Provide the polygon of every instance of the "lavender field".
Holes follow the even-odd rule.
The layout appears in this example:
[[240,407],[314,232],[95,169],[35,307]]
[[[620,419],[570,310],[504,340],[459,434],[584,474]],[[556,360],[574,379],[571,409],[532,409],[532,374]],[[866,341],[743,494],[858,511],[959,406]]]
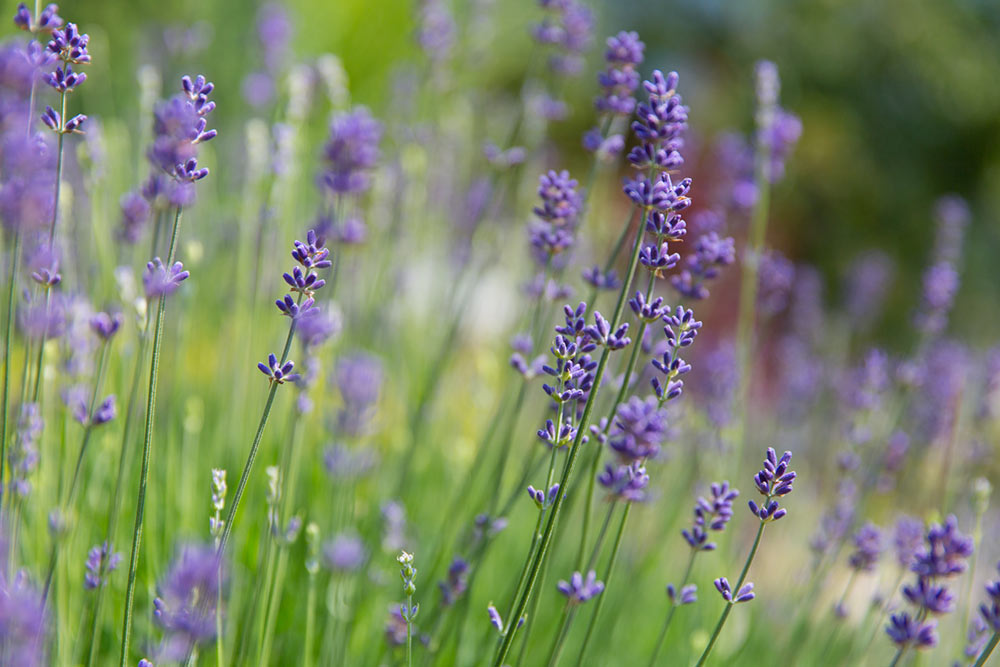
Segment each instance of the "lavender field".
[[0,479],[0,666],[71,665],[550,665],[988,665],[1000,640],[1000,523],[993,494],[1000,423],[999,123],[1000,13],[970,0],[954,13],[927,6],[891,20],[862,2],[852,45],[839,42],[840,8],[606,3],[584,0],[517,0],[243,3],[228,0],[166,8],[144,1],[13,5],[0,49],[0,321],[3,331]]

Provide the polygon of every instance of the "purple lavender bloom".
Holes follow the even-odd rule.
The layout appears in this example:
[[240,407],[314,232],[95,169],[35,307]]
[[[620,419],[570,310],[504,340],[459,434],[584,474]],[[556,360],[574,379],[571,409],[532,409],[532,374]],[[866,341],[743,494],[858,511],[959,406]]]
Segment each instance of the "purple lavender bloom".
[[151,203],[160,190],[170,204],[180,207],[190,205],[194,199],[193,183],[208,176],[208,169],[197,167],[197,154],[199,145],[217,137],[217,130],[207,128],[207,115],[215,109],[215,102],[208,99],[215,86],[201,75],[192,79],[187,76],[181,78],[183,92],[158,105],[154,110],[153,142],[147,151],[148,160],[160,170],[172,178],[174,182],[162,181],[151,182],[144,195]]
[[846,309],[852,321],[862,326],[870,324],[875,318],[884,302],[893,273],[893,264],[887,255],[879,251],[869,251],[853,260],[849,269],[846,282]]
[[795,269],[794,264],[780,253],[773,249],[764,253],[761,258],[758,277],[759,284],[758,299],[757,307],[765,317],[779,313],[785,309],[795,283]]
[[755,485],[759,493],[766,497],[759,507],[752,499],[748,503],[749,508],[762,522],[775,521],[786,515],[787,511],[783,508],[779,508],[778,501],[774,498],[781,498],[793,490],[792,485],[797,475],[794,471],[789,470],[789,464],[793,454],[787,450],[779,459],[774,449],[768,447],[763,467],[754,477]]
[[514,146],[506,150],[504,150],[492,142],[488,141],[483,144],[483,152],[485,159],[494,167],[503,170],[523,163],[527,156],[525,149],[519,146]]
[[328,474],[335,479],[354,479],[368,474],[377,463],[377,456],[371,450],[353,450],[340,443],[328,446],[323,455],[323,464]]
[[716,549],[716,544],[708,541],[708,530],[722,532],[733,515],[732,505],[735,499],[740,494],[738,490],[730,487],[728,482],[712,483],[710,487],[711,498],[699,497],[694,508],[694,520],[691,530],[682,530],[682,535],[692,549],[699,551],[710,551]]
[[989,628],[994,632],[1000,632],[1000,581],[994,580],[986,583],[985,588],[988,598],[987,602],[981,604],[979,608],[982,619]]
[[585,150],[589,152],[594,153],[601,159],[605,161],[610,161],[619,155],[625,149],[625,138],[620,134],[614,134],[604,137],[601,128],[593,127],[585,133],[582,140],[582,144]]
[[106,584],[108,575],[115,570],[123,558],[120,553],[113,553],[108,542],[95,546],[89,551],[86,566],[86,572],[84,585],[86,589],[92,590]]
[[960,285],[960,280],[957,272],[952,264],[946,261],[941,261],[929,267],[924,275],[922,304],[916,319],[917,326],[927,335],[935,336],[943,332],[947,325],[948,317]]
[[606,290],[610,291],[617,290],[621,285],[621,280],[614,269],[610,269],[606,272],[603,271],[596,265],[591,268],[584,271],[582,275],[585,282],[600,290]]
[[973,539],[958,532],[957,519],[954,515],[949,515],[943,524],[932,524],[925,535],[926,543],[915,555],[914,561],[910,569],[921,577],[948,577],[960,574],[967,569],[967,561],[973,553]]
[[177,261],[168,269],[157,256],[153,261],[147,263],[143,278],[144,291],[148,299],[167,296],[177,290],[182,282],[188,278],[190,273],[183,269],[183,264]]
[[919,577],[915,585],[903,585],[902,590],[904,598],[912,604],[928,613],[937,614],[949,613],[954,610],[954,597],[945,586],[934,583],[930,578]]
[[662,359],[654,359],[651,363],[655,370],[662,375],[662,379],[654,376],[650,381],[659,404],[676,399],[682,394],[684,384],[680,377],[691,370],[691,366],[679,356],[680,349],[691,345],[703,323],[694,319],[693,311],[678,306],[672,314],[669,310],[662,317],[665,324],[664,331],[666,338],[666,350],[662,355]]
[[268,355],[268,364],[258,363],[258,368],[264,375],[268,377],[271,383],[282,384],[287,381],[294,382],[300,378],[299,374],[290,373],[294,367],[294,362],[289,360],[282,364],[274,353]]
[[275,304],[283,316],[287,316],[292,320],[297,320],[307,314],[313,306],[316,301],[311,297],[307,298],[300,303],[296,303],[296,300],[290,295],[286,294],[284,298],[276,300]]
[[367,191],[371,184],[370,172],[375,166],[379,157],[378,145],[381,139],[382,128],[365,107],[356,107],[353,111],[337,114],[330,123],[329,138],[324,147],[324,165],[320,177],[320,183],[334,194],[359,194]]
[[48,4],[39,14],[36,22],[31,11],[23,2],[18,4],[14,18],[14,23],[19,29],[34,33],[50,33],[63,25],[63,19],[57,15],[58,7],[56,4]]
[[679,167],[683,162],[680,151],[683,147],[683,134],[687,127],[688,109],[676,93],[679,77],[675,71],[665,76],[659,70],[655,70],[650,81],[643,82],[644,87],[648,95],[648,101],[639,103],[636,113],[636,118],[631,127],[640,143],[629,152],[629,161],[636,169],[646,169],[652,167],[669,170]]
[[581,604],[595,597],[603,592],[604,588],[604,584],[596,579],[596,572],[590,569],[585,580],[581,572],[574,572],[571,577],[569,582],[562,580],[557,583],[557,588],[559,592],[568,598],[568,603],[572,605]]
[[463,595],[467,588],[469,567],[467,561],[460,557],[455,557],[449,567],[446,581],[437,582],[442,594],[442,606],[451,606],[457,599]]
[[367,552],[361,539],[355,535],[342,533],[335,536],[323,546],[324,559],[327,566],[336,573],[350,573],[359,570],[367,558]]
[[432,62],[439,65],[448,58],[455,43],[457,30],[454,20],[445,3],[440,0],[422,0],[420,11],[420,24],[416,40]]
[[24,334],[29,338],[38,339],[44,337],[51,340],[61,337],[67,330],[67,320],[66,297],[58,293],[47,305],[42,298],[34,298],[22,309],[19,315],[19,323]]
[[937,643],[936,621],[922,623],[907,612],[893,614],[890,618],[890,623],[886,628],[886,632],[892,641],[899,647],[913,646],[919,649],[933,648]]
[[123,321],[123,316],[119,313],[110,314],[105,312],[98,312],[91,317],[89,324],[92,331],[104,342],[110,341],[119,330]]
[[407,620],[402,613],[402,608],[405,607],[405,604],[389,604],[389,616],[384,629],[386,641],[393,646],[401,646],[406,644],[409,632]]
[[549,59],[549,68],[558,75],[573,76],[579,74],[583,67],[582,55],[589,46],[592,38],[593,18],[589,9],[574,0],[561,0],[554,2],[547,0],[540,0],[539,4],[552,13],[533,28],[534,39],[540,44],[558,47]]
[[334,384],[338,387],[343,403],[342,409],[338,412],[337,421],[338,427],[346,436],[359,437],[367,432],[374,414],[374,407],[378,400],[384,379],[384,372],[382,363],[377,357],[359,352],[344,356],[338,362],[332,378]]
[[660,408],[656,398],[650,397],[644,400],[634,396],[618,407],[609,438],[609,445],[618,455],[625,464],[656,457],[666,436],[667,422],[665,411]]
[[40,117],[44,124],[56,133],[67,134],[72,133],[83,134],[82,127],[88,117],[83,114],[78,114],[66,120],[65,126],[62,122],[62,116],[50,106],[46,106],[45,112]]
[[115,395],[109,395],[96,407],[90,421],[91,425],[98,426],[110,422],[116,417],[116,400]]
[[6,555],[9,548],[6,539],[0,539],[0,547],[5,555],[0,560],[0,624],[0,646],[2,646],[5,663],[15,667],[36,667],[48,664],[45,648],[46,622],[45,606],[40,595],[32,588],[25,571],[18,571],[11,576]]
[[752,601],[755,597],[755,593],[753,592],[754,584],[749,582],[744,584],[736,593],[734,597],[729,581],[724,577],[720,577],[713,581],[716,588],[722,597],[727,603],[735,604]]
[[727,341],[719,344],[700,360],[699,367],[703,370],[700,374],[700,383],[694,386],[703,397],[702,403],[709,421],[719,430],[733,420],[733,402],[738,379],[735,347]]
[[69,65],[65,65],[65,69],[63,66],[57,66],[54,72],[48,75],[45,79],[46,83],[60,93],[65,93],[74,91],[76,87],[82,84],[86,81],[87,75],[83,73],[74,72]]
[[141,194],[134,192],[128,192],[120,198],[121,220],[121,226],[117,232],[118,238],[130,244],[134,244],[138,241],[148,222],[150,216],[151,208],[148,202]]
[[848,561],[851,568],[860,572],[873,572],[884,547],[882,533],[878,527],[869,522],[863,525],[856,533],[853,538],[854,550],[850,555]]
[[286,8],[276,3],[269,3],[261,6],[257,13],[256,20],[256,30],[263,52],[263,57],[265,66],[269,72],[276,73],[280,71],[287,57],[289,46],[294,30],[294,26]]
[[607,464],[604,471],[598,475],[597,480],[599,484],[607,490],[609,500],[621,500],[625,502],[642,502],[646,500],[647,496],[646,488],[649,482],[649,477],[644,466],[638,460],[628,464]]
[[491,623],[499,632],[503,632],[504,628],[502,618],[499,612],[492,603],[487,606],[487,612]]
[[306,238],[306,242],[294,241],[291,256],[306,269],[313,269],[330,268],[333,262],[329,259],[330,254],[329,250],[324,246],[325,240],[313,230],[308,230]]
[[636,101],[633,95],[639,84],[639,76],[637,69],[643,60],[645,46],[636,32],[622,32],[608,38],[605,59],[608,65],[607,69],[598,74],[598,81],[602,89],[602,94],[595,99],[595,106],[598,111],[627,116],[635,109]]
[[180,548],[166,575],[159,585],[159,597],[154,599],[154,621],[166,632],[159,653],[162,660],[183,660],[195,646],[208,642],[215,637],[215,606],[221,583],[221,567],[214,548],[209,545],[194,544]]
[[[68,23],[64,27],[53,30],[47,46],[48,51],[55,55],[64,63],[88,64],[92,61],[87,49],[90,35],[80,33],[75,23]],[[82,83],[86,76],[80,74],[81,78],[78,83]],[[67,74],[69,74],[69,69],[67,65]]]
[[631,343],[631,339],[626,336],[629,327],[629,323],[624,323],[616,330],[612,332],[610,323],[598,312],[594,312],[595,324],[585,327],[583,331],[590,339],[594,344],[605,346],[612,350],[619,350],[625,347]]
[[538,219],[529,226],[529,239],[536,261],[541,265],[550,264],[556,256],[573,246],[579,214],[582,208],[582,195],[577,191],[578,184],[576,180],[571,178],[568,171],[557,172],[553,170],[539,177],[538,194],[542,203],[533,209]]
[[735,246],[733,237],[720,238],[714,231],[698,237],[694,245],[694,252],[687,256],[684,270],[671,277],[671,285],[682,297],[699,300],[706,299],[709,295],[709,291],[705,285],[706,281],[717,278],[722,267],[730,265],[735,262]]
[[302,317],[298,320],[296,331],[306,348],[315,348],[327,341],[339,335],[343,327],[342,320],[338,312],[327,309],[312,308]]
[[673,584],[667,584],[666,589],[668,598],[673,606],[680,606],[693,603],[697,601],[697,586],[693,584],[686,585],[678,592]]

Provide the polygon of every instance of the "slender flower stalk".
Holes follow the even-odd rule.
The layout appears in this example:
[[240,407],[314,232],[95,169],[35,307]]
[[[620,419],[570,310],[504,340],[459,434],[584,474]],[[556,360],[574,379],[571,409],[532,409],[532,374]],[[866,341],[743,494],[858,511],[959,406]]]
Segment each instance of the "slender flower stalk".
[[791,492],[796,473],[788,468],[792,456],[791,452],[786,452],[779,458],[773,448],[768,448],[763,467],[754,478],[755,486],[764,499],[760,505],[752,500],[748,502],[749,509],[759,519],[759,526],[752,546],[735,586],[731,587],[724,577],[715,580],[715,585],[726,603],[725,607],[705,648],[696,664],[699,667],[704,664],[711,652],[733,607],[737,604],[751,601],[755,596],[752,583],[745,583],[751,565],[759,547],[766,524],[779,520],[787,514],[787,510],[779,507],[778,499]]
[[406,624],[406,661],[407,667],[412,667],[412,629],[413,621],[419,610],[419,604],[415,605],[412,600],[416,590],[414,581],[417,571],[413,566],[413,556],[405,551],[402,551],[396,560],[401,564],[400,575],[403,585],[403,592],[407,599],[406,603],[400,605],[400,613]]

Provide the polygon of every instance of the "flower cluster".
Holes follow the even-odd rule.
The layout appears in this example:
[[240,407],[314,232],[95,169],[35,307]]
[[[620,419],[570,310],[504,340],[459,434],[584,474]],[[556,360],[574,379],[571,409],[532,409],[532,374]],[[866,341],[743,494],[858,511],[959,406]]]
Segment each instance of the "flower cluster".
[[874,570],[884,547],[882,532],[877,526],[869,522],[863,525],[853,536],[854,549],[847,560],[851,568],[860,572],[870,572]]
[[[413,555],[403,550],[397,558],[397,562],[401,565],[400,576],[403,586],[403,594],[409,599],[416,593],[415,578],[417,571],[413,564]],[[410,625],[419,612],[419,603],[408,606],[407,603],[401,603],[399,607],[400,616]]]
[[579,216],[584,202],[576,180],[571,178],[568,171],[550,171],[539,178],[538,194],[541,200],[540,204],[533,209],[537,219],[528,227],[529,239],[535,261],[541,266],[547,266],[551,268],[559,262],[558,258],[573,245]]
[[716,543],[708,541],[708,530],[722,532],[733,515],[732,503],[739,494],[738,490],[730,487],[728,482],[710,484],[711,499],[703,497],[698,497],[694,510],[694,519],[691,529],[682,531],[682,535],[692,549],[699,551],[713,551],[716,547]]
[[113,553],[109,544],[106,540],[102,545],[95,546],[89,551],[86,566],[87,571],[85,577],[84,585],[86,589],[95,589],[107,582],[107,576],[116,569],[122,559],[122,555],[118,553]]
[[[633,95],[639,84],[638,66],[643,62],[645,45],[639,38],[637,33],[623,31],[607,39],[605,55],[606,69],[598,73],[598,82],[602,90],[601,94],[594,100],[595,108],[602,114],[608,114],[609,118],[616,115],[631,116],[637,103]],[[612,134],[606,137],[601,128],[595,126],[584,135],[583,145],[587,150],[608,157],[616,155],[624,149],[624,137],[619,134]]]
[[754,583],[746,583],[739,588],[735,595],[733,593],[727,578],[721,577],[714,580],[714,585],[724,600],[731,604],[735,604],[752,601],[755,597],[754,588]]
[[[215,86],[203,76],[199,75],[193,79],[188,76],[181,77],[182,92],[161,103],[154,108],[153,140],[147,151],[147,158],[157,170],[152,173],[142,189],[142,195],[151,206],[158,207],[165,203],[177,207],[189,206],[194,200],[193,183],[206,177],[209,173],[207,169],[198,167],[197,158],[199,146],[217,137],[217,130],[207,128],[207,117],[215,108],[215,102],[208,99]],[[129,213],[138,218],[144,217],[135,205],[130,205],[136,209]]]
[[750,511],[763,522],[777,521],[788,513],[784,508],[779,508],[777,498],[782,498],[793,490],[792,486],[797,474],[788,468],[792,455],[791,451],[787,451],[779,458],[774,449],[768,447],[763,467],[753,478],[758,491],[764,498],[759,507],[755,501],[750,500],[748,504]]
[[539,0],[540,6],[550,12],[533,30],[533,35],[538,44],[556,47],[556,52],[549,57],[549,68],[557,74],[572,76],[579,74],[583,67],[583,54],[589,46],[592,38],[593,18],[589,9],[575,0]]
[[373,118],[366,107],[358,107],[351,111],[338,114],[332,119],[329,129],[329,137],[324,147],[323,154],[324,165],[319,178],[321,185],[334,195],[360,194],[366,192],[371,186],[371,171],[375,166],[379,157],[379,145],[382,133],[381,124]]
[[692,344],[702,326],[702,322],[694,319],[693,311],[677,306],[673,313],[667,308],[661,318],[665,323],[664,330],[667,348],[660,359],[655,359],[650,363],[663,378],[654,376],[651,380],[651,384],[660,406],[679,397],[683,390],[683,381],[679,377],[690,371],[691,367],[679,356],[680,350]]
[[460,557],[455,557],[449,567],[446,580],[437,582],[442,594],[442,605],[449,606],[465,593],[468,583],[469,564],[466,560]]
[[209,641],[215,637],[215,606],[221,582],[221,570],[215,547],[208,545],[189,545],[181,548],[158,588],[159,596],[154,599],[154,620],[166,633],[159,651],[160,658],[164,660],[183,660],[198,645]]
[[22,30],[32,33],[50,33],[62,27],[64,21],[58,14],[58,6],[54,4],[49,4],[41,11],[36,19],[24,2],[17,5],[14,20],[15,26]]
[[606,464],[604,471],[598,475],[597,482],[607,490],[609,500],[621,500],[625,502],[642,502],[646,500],[647,496],[646,488],[649,482],[649,477],[643,464],[634,460],[631,464],[615,465],[611,463]]
[[735,260],[735,246],[733,237],[720,237],[717,232],[712,231],[698,237],[694,244],[694,251],[686,257],[685,268],[677,274],[671,277],[671,285],[681,296],[689,299],[702,300],[710,296],[706,283],[718,277],[721,268],[733,264]]
[[902,587],[903,597],[918,610],[913,615],[906,611],[893,614],[886,631],[891,640],[902,650],[911,647],[923,649],[935,646],[937,642],[936,620],[925,621],[929,614],[937,616],[954,611],[954,596],[943,582],[964,572],[974,547],[972,539],[959,532],[955,516],[951,515],[941,524],[930,525],[924,537],[924,543],[914,554],[909,566],[911,571],[916,574],[916,581]]
[[557,583],[557,590],[568,599],[568,604],[574,605],[583,603],[599,595],[603,592],[605,587],[603,582],[597,580],[595,571],[590,569],[585,580],[581,572],[574,572],[569,581],[561,580]]

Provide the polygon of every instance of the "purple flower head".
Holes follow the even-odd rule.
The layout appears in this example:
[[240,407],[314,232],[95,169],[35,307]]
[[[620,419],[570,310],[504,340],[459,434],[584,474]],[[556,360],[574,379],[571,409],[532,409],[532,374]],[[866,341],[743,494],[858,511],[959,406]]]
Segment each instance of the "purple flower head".
[[656,236],[658,242],[671,241],[680,241],[687,233],[687,224],[680,214],[674,211],[664,212],[656,210],[651,210],[646,217],[646,221],[645,226],[647,231]]
[[604,583],[597,580],[595,571],[590,569],[585,580],[581,572],[574,572],[571,577],[569,582],[564,580],[560,580],[557,585],[558,591],[563,595],[568,598],[569,604],[581,604],[602,593],[604,589]]
[[190,273],[183,269],[183,264],[179,261],[174,263],[169,269],[165,267],[160,258],[156,257],[146,265],[146,270],[143,275],[143,284],[145,293],[148,299],[166,296],[176,291],[180,284],[189,277]]
[[82,114],[78,114],[66,120],[65,126],[62,122],[62,116],[50,106],[46,106],[45,112],[40,117],[44,124],[56,133],[67,134],[72,133],[83,134],[82,127],[88,116]]
[[437,582],[442,594],[442,606],[450,606],[464,594],[467,588],[469,567],[467,561],[460,557],[455,557],[449,567],[446,580]]
[[262,47],[265,65],[270,72],[278,72],[287,56],[289,44],[293,34],[294,26],[286,8],[276,3],[268,3],[260,7],[257,13],[256,20],[257,36]]
[[[207,98],[214,89],[214,85],[206,80],[204,76],[199,75],[193,80],[185,75],[181,80],[183,92],[158,105],[154,110],[153,142],[147,152],[147,157],[153,165],[183,184],[189,184],[208,175],[207,169],[199,169],[196,161],[198,146],[216,137],[218,131],[207,128],[207,115],[214,110],[216,104]],[[173,195],[174,205],[183,205],[187,203],[184,199],[193,197],[188,188],[180,187],[181,192]],[[172,197],[168,188],[167,197]]]
[[[0,214],[5,228],[29,231],[46,227],[51,219],[53,207],[53,186],[55,179],[54,152],[39,133],[27,138],[23,130],[7,132],[0,136]],[[6,54],[0,49],[0,68]]]
[[337,364],[332,379],[333,383],[338,387],[343,404],[337,415],[337,425],[341,432],[347,436],[358,437],[368,432],[384,379],[383,363],[376,357],[365,353],[354,353],[342,357]]
[[659,245],[653,244],[644,246],[641,250],[639,256],[640,263],[649,270],[658,273],[671,269],[675,266],[680,259],[680,255],[676,253],[670,253],[668,244],[665,242]]
[[593,127],[584,134],[582,141],[584,149],[591,153],[595,153],[598,158],[605,161],[610,161],[617,157],[625,148],[625,138],[620,134],[611,134],[605,138],[601,129],[597,127]]
[[561,0],[557,2],[542,0],[539,4],[550,11],[549,15],[532,29],[533,35],[538,44],[556,47],[554,52],[549,58],[549,67],[556,75],[573,76],[579,74],[583,67],[582,53],[589,47],[592,37],[593,17],[589,9],[575,0]]
[[645,46],[636,32],[622,32],[608,38],[605,56],[608,68],[598,74],[598,81],[603,91],[595,100],[595,106],[598,111],[622,115],[631,115],[636,105],[634,93],[640,83],[637,68],[643,61]]
[[600,290],[606,290],[610,291],[617,290],[621,285],[621,281],[614,269],[610,269],[606,272],[603,271],[596,265],[591,268],[584,271],[582,275],[585,282]]
[[928,649],[937,645],[936,620],[923,623],[906,612],[891,615],[889,624],[886,628],[886,632],[892,641],[899,647],[905,647],[912,646],[919,649]]
[[[63,63],[88,64],[92,61],[87,49],[90,35],[80,33],[75,23],[68,23],[63,27],[57,28],[52,31],[50,40],[47,45],[48,51],[57,56]],[[55,15],[55,9],[51,14]]]
[[631,164],[638,169],[653,167],[670,170],[679,167],[683,162],[680,151],[683,147],[683,134],[687,128],[688,108],[682,104],[681,97],[675,93],[680,78],[674,71],[665,76],[658,70],[654,70],[651,80],[645,81],[643,85],[648,95],[648,100],[637,105],[636,118],[631,125],[633,132],[640,143],[632,149],[628,156]]
[[623,191],[636,205],[670,214],[678,214],[689,207],[693,201],[687,196],[692,182],[690,178],[686,178],[674,184],[668,172],[660,172],[655,180],[650,180],[643,174],[626,181]]
[[708,541],[708,531],[722,532],[733,515],[732,503],[739,494],[738,490],[730,487],[728,482],[712,483],[710,487],[711,496],[708,500],[704,497],[698,497],[694,510],[694,520],[691,530],[682,530],[682,535],[693,550],[710,551],[716,549],[716,544]]
[[440,0],[424,0],[420,9],[420,24],[417,35],[417,40],[420,46],[434,64],[439,64],[446,60],[450,54],[456,40],[457,29],[453,18],[445,3]]
[[582,196],[577,190],[578,182],[570,177],[569,172],[565,170],[558,172],[551,170],[539,178],[538,194],[542,203],[534,208],[534,213],[542,220],[556,226],[574,226],[582,205]]
[[846,292],[846,308],[852,322],[863,326],[873,321],[884,303],[894,269],[893,263],[888,256],[878,250],[864,253],[851,262],[847,277],[845,288]]
[[499,632],[503,632],[504,627],[501,615],[494,605],[490,603],[487,608],[487,612],[491,623]]
[[752,499],[748,504],[750,509],[762,522],[775,521],[785,516],[787,512],[784,508],[780,508],[776,498],[781,498],[793,490],[792,485],[797,475],[788,468],[793,453],[787,451],[779,458],[774,449],[768,447],[763,467],[754,477],[755,485],[759,493],[765,497],[760,506]]
[[294,382],[298,380],[300,376],[291,372],[294,367],[294,362],[287,360],[284,364],[280,363],[276,355],[272,353],[268,356],[268,364],[258,363],[259,370],[273,383],[282,384],[287,381]]
[[324,246],[325,241],[323,237],[318,235],[314,230],[308,230],[306,238],[306,242],[294,241],[291,256],[306,269],[314,269],[331,268],[330,251]]
[[713,582],[716,588],[722,597],[727,603],[735,604],[752,601],[755,597],[755,593],[753,592],[754,584],[749,582],[744,584],[736,593],[734,597],[729,581],[724,577],[720,577]]
[[631,343],[631,339],[626,334],[629,327],[628,323],[624,323],[614,331],[611,330],[611,325],[600,313],[595,311],[594,316],[595,320],[595,324],[585,327],[583,331],[595,344],[606,346],[612,350],[619,350],[625,347]]
[[18,667],[35,667],[51,664],[46,658],[46,621],[45,606],[41,596],[31,586],[26,571],[18,571],[12,574],[7,562],[6,553],[9,547],[4,536],[0,536],[0,549],[4,550],[5,557],[0,558],[0,624],[0,643],[3,647],[5,664]]
[[37,466],[39,459],[37,444],[43,430],[44,424],[38,404],[34,403],[25,403],[21,408],[16,427],[16,435],[12,439],[7,455],[11,471],[11,478],[9,482],[9,489],[20,498],[26,497],[31,492],[31,483],[27,480]]
[[382,128],[365,107],[356,107],[353,111],[336,114],[331,122],[329,130],[329,138],[324,147],[323,166],[320,176],[320,183],[333,194],[359,194],[367,191],[371,184],[370,172],[375,166],[379,157],[379,144],[382,133]]
[[352,534],[338,534],[325,544],[323,548],[324,561],[329,568],[335,572],[344,573],[355,572],[361,568],[367,557],[367,553],[363,543],[360,538]]
[[119,313],[110,314],[105,312],[98,312],[91,317],[89,324],[91,329],[102,341],[107,342],[111,340],[118,331],[123,321],[123,316]]
[[108,542],[95,546],[90,549],[86,563],[86,572],[84,585],[86,589],[95,589],[106,583],[108,575],[115,570],[122,560],[122,555],[118,553],[113,553]]
[[665,324],[664,330],[667,348],[660,359],[654,359],[651,363],[655,370],[662,374],[662,379],[654,376],[650,381],[660,404],[677,398],[682,394],[684,382],[678,378],[691,370],[691,366],[679,356],[680,350],[692,344],[702,326],[702,322],[694,319],[693,311],[679,306],[672,312],[667,310],[662,317]]
[[39,14],[35,22],[31,10],[22,2],[17,7],[14,18],[14,23],[17,28],[34,33],[49,33],[63,26],[63,20],[58,14],[58,6],[55,4],[48,4]]
[[607,490],[609,499],[620,500],[627,502],[642,502],[646,500],[647,496],[646,488],[649,482],[649,477],[644,466],[638,460],[628,464],[618,464],[608,463],[603,472],[598,475],[597,480],[599,484]]
[[869,522],[863,525],[855,534],[853,538],[854,550],[850,555],[848,561],[851,568],[861,572],[870,572],[874,571],[880,555],[884,548],[882,532],[878,527]]
[[648,303],[642,291],[637,291],[632,299],[629,300],[628,304],[637,317],[639,319],[648,323],[654,322],[670,312],[670,307],[663,304],[663,297],[658,297]]
[[666,437],[667,429],[666,414],[659,406],[655,397],[649,397],[644,400],[634,396],[618,407],[609,439],[609,445],[618,455],[625,464],[656,457],[659,453],[661,445]]
[[385,626],[385,636],[387,643],[393,646],[401,646],[406,644],[409,633],[410,632],[407,621],[402,612],[402,608],[406,605],[394,604],[389,604],[389,616]]
[[76,87],[84,83],[88,76],[84,73],[74,72],[69,64],[63,66],[57,66],[56,69],[45,78],[45,82],[59,93],[65,93],[74,91]]
[[985,588],[987,595],[987,601],[979,606],[979,608],[982,619],[986,626],[994,632],[1000,632],[1000,581],[994,580],[986,583]]
[[119,203],[121,212],[121,225],[117,233],[117,237],[129,244],[133,244],[138,241],[148,222],[151,211],[151,207],[147,200],[140,193],[130,192],[122,196]]
[[296,332],[307,348],[314,348],[335,337],[341,332],[343,325],[339,312],[316,308],[312,308],[302,317],[297,322]]
[[573,427],[571,419],[567,418],[558,430],[552,419],[546,420],[544,428],[538,430],[537,434],[540,439],[551,447],[559,448],[568,446],[574,439],[578,430]]
[[927,335],[937,335],[943,332],[947,325],[948,316],[960,285],[959,275],[953,265],[947,261],[941,261],[928,268],[924,275],[922,304],[916,318],[916,325]]
[[215,604],[221,584],[220,577],[221,567],[214,548],[210,545],[195,544],[182,547],[159,586],[159,596],[154,601],[154,620],[165,632],[164,642],[159,651],[163,660],[182,660],[197,645],[210,641],[215,635]]
[[795,265],[780,253],[772,249],[764,253],[761,258],[758,277],[759,286],[757,307],[764,316],[774,315],[784,310],[788,304],[791,293],[795,285]]
[[973,539],[958,532],[957,519],[954,515],[949,515],[943,524],[932,524],[925,535],[926,544],[918,550],[910,569],[921,577],[950,577],[964,572],[967,567],[967,560],[973,555]]
[[934,583],[932,579],[924,577],[919,577],[915,585],[903,585],[902,590],[904,598],[925,612],[933,614],[942,614],[949,613],[954,610],[954,597],[945,586]]
[[376,466],[377,458],[373,451],[365,449],[352,449],[340,444],[333,444],[326,448],[323,455],[323,465],[328,474],[335,479],[356,479],[369,473]]
[[90,421],[91,425],[101,425],[112,421],[116,416],[116,400],[115,395],[109,395],[96,407]]
[[694,252],[686,256],[685,269],[671,277],[671,285],[682,297],[698,300],[705,299],[710,295],[705,283],[718,277],[721,268],[733,264],[735,260],[735,246],[733,237],[721,238],[716,232],[712,231],[698,237],[694,245]]
[[667,584],[666,589],[668,598],[673,606],[680,606],[693,603],[697,601],[697,586],[693,584],[686,585],[678,591],[673,584]]
[[47,305],[44,298],[32,298],[19,314],[19,323],[24,334],[30,338],[39,338],[44,337],[51,340],[61,337],[66,331],[68,323],[67,300],[64,295],[56,293]]
[[284,298],[276,300],[275,303],[282,315],[288,317],[293,320],[297,320],[308,313],[313,306],[315,301],[312,297],[307,298],[299,303],[290,295],[286,294]]

